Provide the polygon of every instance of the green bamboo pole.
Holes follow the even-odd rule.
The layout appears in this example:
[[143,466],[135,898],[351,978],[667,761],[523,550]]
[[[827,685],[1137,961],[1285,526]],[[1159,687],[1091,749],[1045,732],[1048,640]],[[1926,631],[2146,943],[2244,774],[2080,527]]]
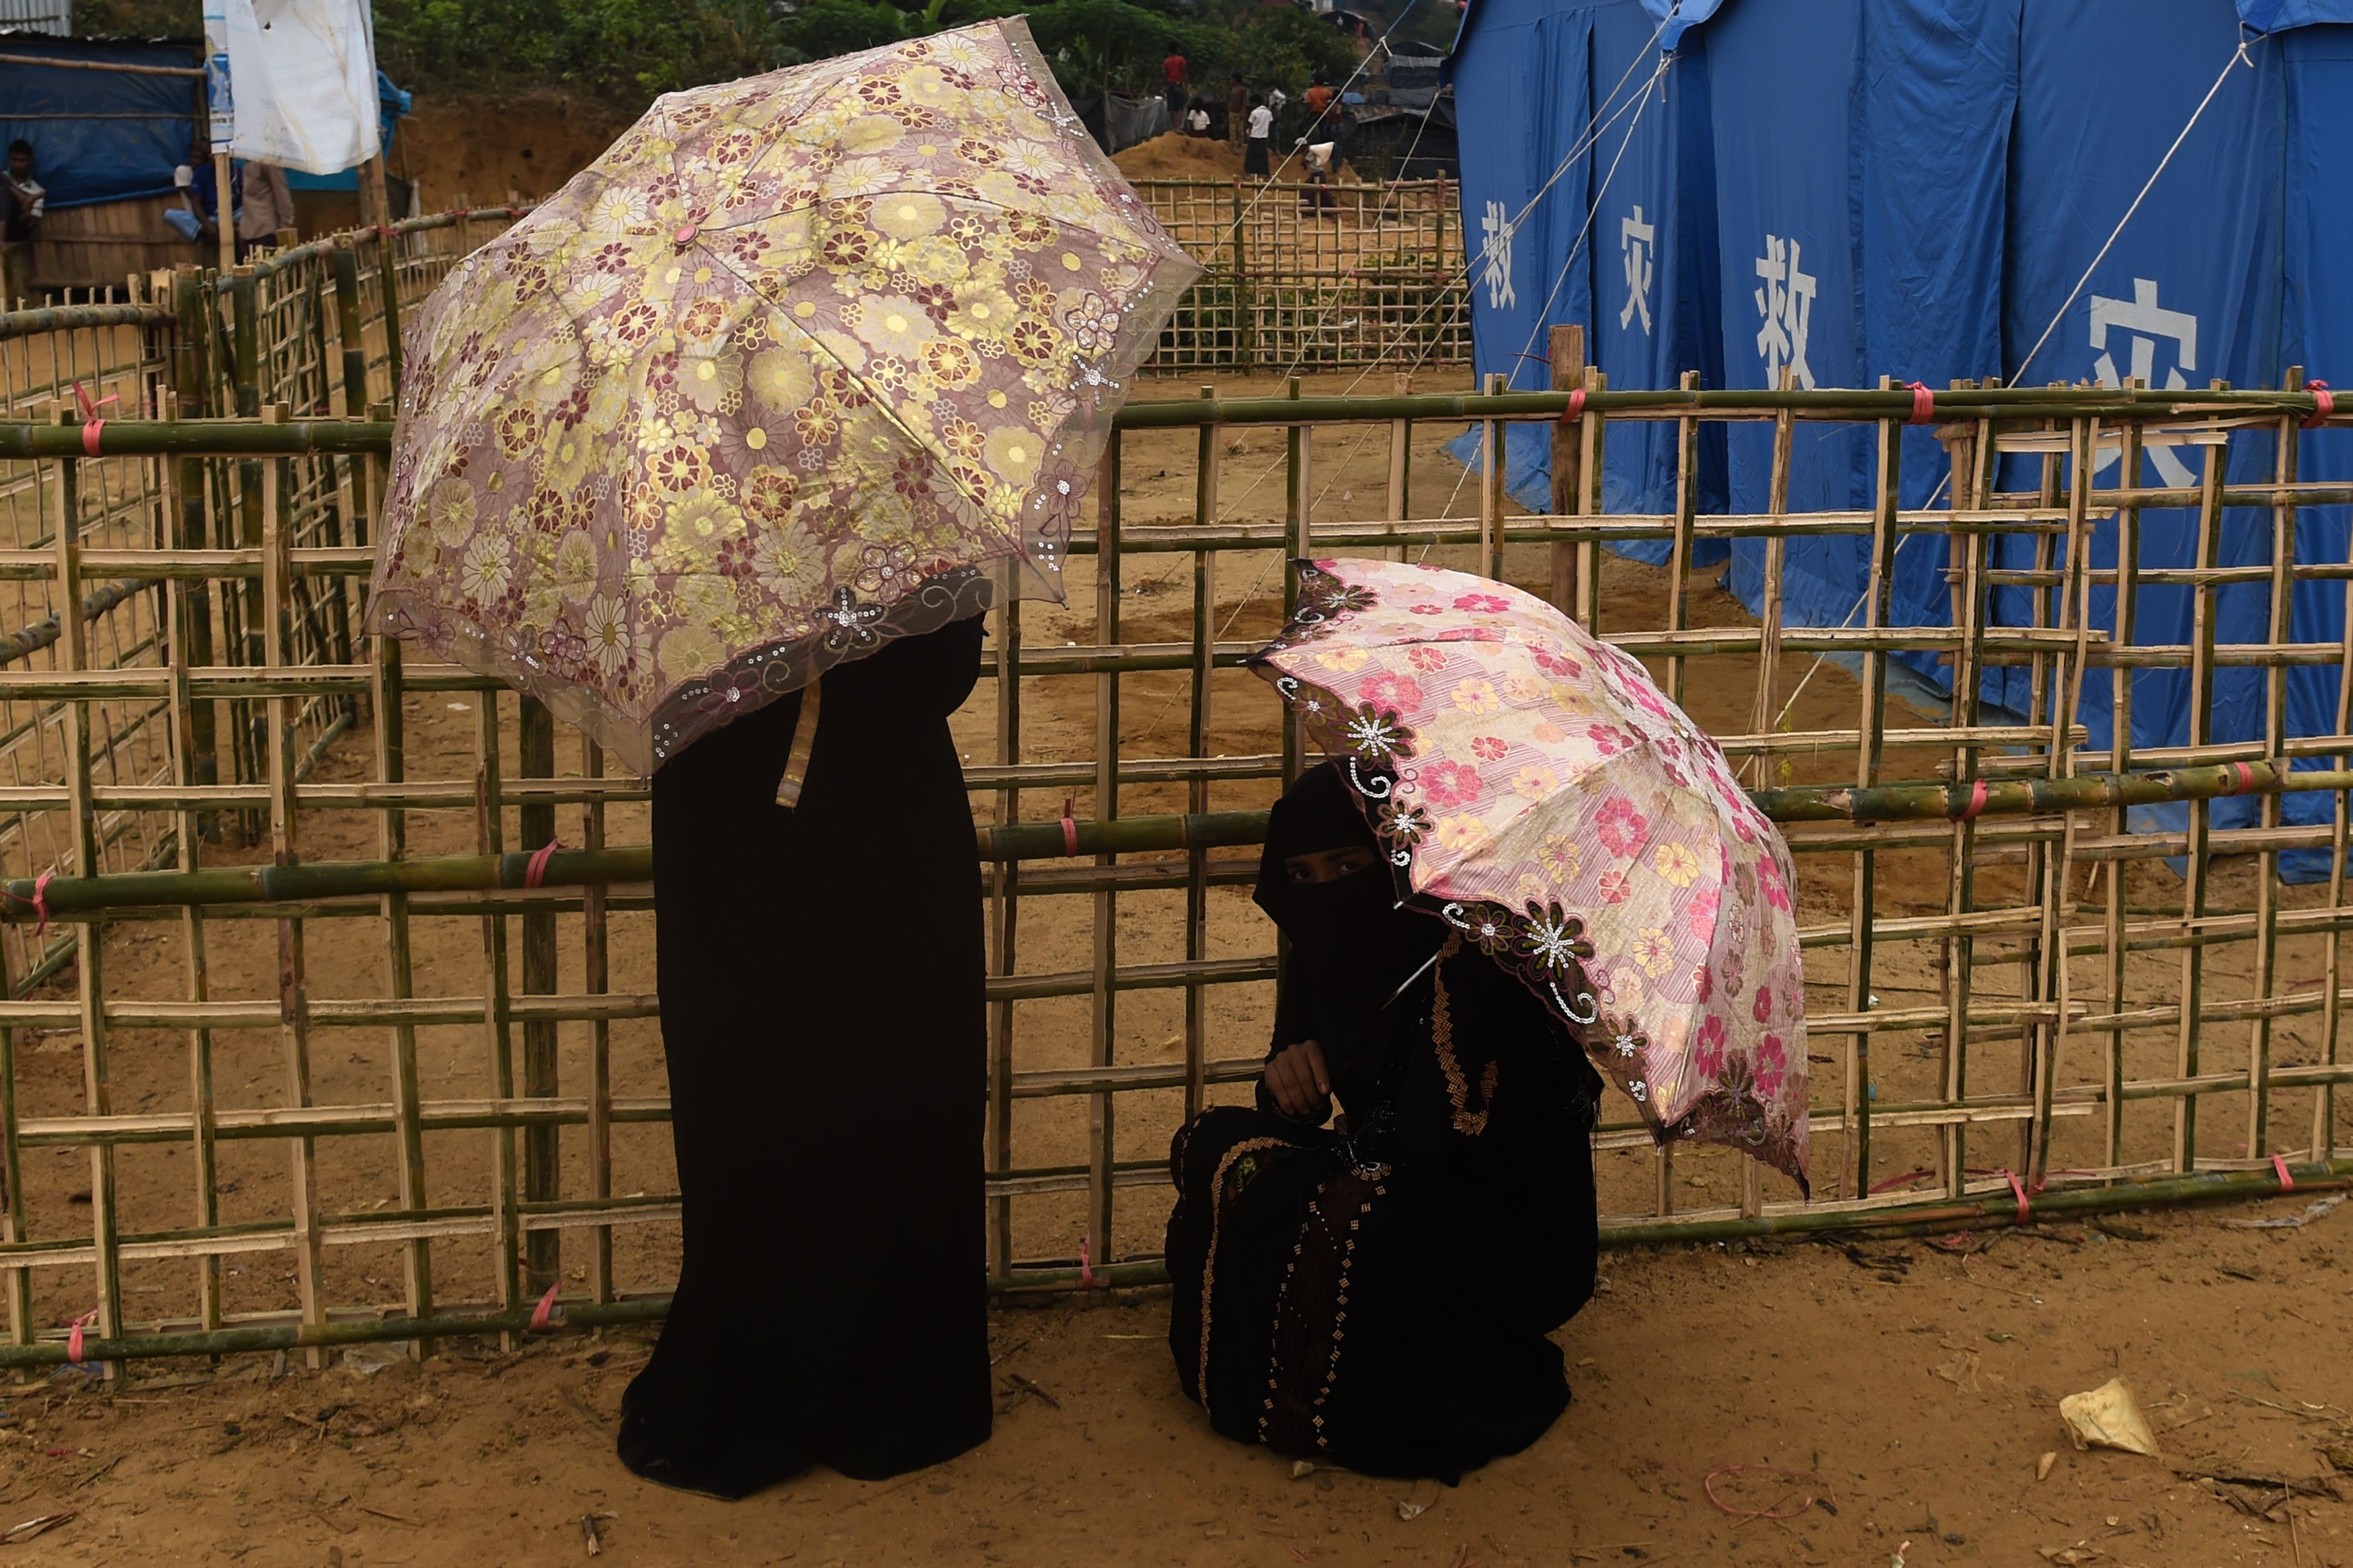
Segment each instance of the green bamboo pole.
[[[2353,789],[2353,772],[2289,770],[2266,762],[2066,778],[1887,784],[1873,787],[1795,786],[1749,792],[1767,817],[1782,823],[1956,821],[1985,816],[2029,816],[2270,792]],[[185,873],[153,871],[52,879],[44,891],[47,907],[56,914],[153,906],[273,903],[406,893],[461,893],[522,889],[531,855],[518,853],[211,868]],[[1265,811],[1229,811],[1182,816],[1137,816],[1076,824],[1079,857],[1252,846],[1263,841]],[[650,850],[640,847],[591,851],[558,850],[547,861],[543,887],[646,881],[651,874]],[[1058,820],[977,828],[976,847],[986,861],[1065,858],[1064,830]],[[0,920],[31,921],[32,880],[19,878],[5,884],[9,896]]]
[[[1793,1237],[1936,1235],[2017,1225],[2019,1204],[2006,1190],[1965,1199],[1894,1204],[1867,1209],[1798,1210],[1757,1215],[1653,1224],[1604,1224],[1599,1239],[1609,1247],[1701,1245],[1738,1239]],[[333,1347],[460,1335],[497,1334],[518,1339],[529,1329],[529,1307],[501,1310],[119,1335],[84,1340],[84,1359],[103,1362]],[[2151,1207],[2261,1199],[2283,1191],[2274,1172],[2268,1170],[2129,1180],[2106,1187],[2062,1188],[2030,1195],[2027,1221],[2094,1216]],[[563,1302],[554,1321],[560,1330],[581,1330],[659,1321],[667,1312],[670,1298],[653,1295],[609,1303]],[[1082,1284],[1077,1267],[1011,1269],[988,1279],[992,1293],[1072,1289]],[[1150,1260],[1096,1267],[1091,1271],[1096,1288],[1145,1288],[1166,1283],[1165,1264]],[[0,1367],[31,1368],[64,1364],[69,1347],[61,1336],[0,1347]],[[2296,1191],[2333,1191],[2353,1182],[2353,1160],[2290,1166]]]
[[[525,913],[521,921],[521,982],[523,994],[552,994],[557,990],[556,916],[552,912]],[[525,695],[521,698],[517,746],[519,773],[525,778],[552,778],[554,770],[555,722],[553,713],[539,700]],[[528,1097],[552,1097],[558,1089],[557,1026],[553,1021],[531,1020],[522,1026],[522,1092]],[[560,1149],[556,1129],[548,1127],[531,1130],[524,1137],[522,1194],[525,1202],[548,1202],[558,1196]],[[553,1231],[531,1233],[525,1239],[524,1292],[535,1300],[562,1277],[561,1237]],[[530,850],[555,841],[555,806],[533,802],[518,807],[519,844]]]

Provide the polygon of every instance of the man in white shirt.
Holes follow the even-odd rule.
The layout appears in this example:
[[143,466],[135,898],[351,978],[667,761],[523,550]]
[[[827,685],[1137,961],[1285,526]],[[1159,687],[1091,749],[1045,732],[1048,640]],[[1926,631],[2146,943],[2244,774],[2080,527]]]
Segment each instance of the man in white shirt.
[[1249,113],[1244,173],[1263,179],[1271,176],[1270,142],[1274,115],[1262,96]]

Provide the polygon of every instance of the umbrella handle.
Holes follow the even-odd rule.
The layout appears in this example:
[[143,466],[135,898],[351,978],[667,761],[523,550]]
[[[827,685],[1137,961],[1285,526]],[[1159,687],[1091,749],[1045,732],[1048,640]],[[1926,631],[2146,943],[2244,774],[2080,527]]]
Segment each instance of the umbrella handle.
[[785,768],[775,795],[776,805],[786,809],[795,809],[801,796],[819,715],[821,679],[814,679],[804,689]]

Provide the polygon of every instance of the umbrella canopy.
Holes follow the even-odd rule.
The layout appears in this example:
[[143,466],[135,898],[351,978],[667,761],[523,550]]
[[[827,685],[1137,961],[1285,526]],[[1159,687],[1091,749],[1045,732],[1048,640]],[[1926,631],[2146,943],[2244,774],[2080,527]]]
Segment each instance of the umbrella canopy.
[[1017,19],[663,97],[597,161],[497,240],[461,261],[426,303],[411,331],[370,624],[523,688],[645,773],[711,726],[808,682],[832,663],[975,613],[1003,593],[1059,597],[1063,546],[1129,379],[1198,271],[1088,137]]
[[1411,906],[1445,919],[1530,986],[1570,1025],[1598,1068],[1632,1098],[1657,1140],[1696,1139],[1736,1147],[1807,1184],[1808,1085],[1803,988],[1787,845],[1735,782],[1719,749],[1661,693],[1636,660],[1592,637],[1549,605],[1508,585],[1446,570],[1374,561],[1302,562],[1299,610],[1281,636],[1252,658],[1356,788]]

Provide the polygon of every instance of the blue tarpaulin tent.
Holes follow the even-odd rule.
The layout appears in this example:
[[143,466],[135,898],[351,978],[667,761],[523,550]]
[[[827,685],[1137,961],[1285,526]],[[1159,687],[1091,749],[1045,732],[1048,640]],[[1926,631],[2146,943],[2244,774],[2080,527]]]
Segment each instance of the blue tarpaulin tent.
[[[187,161],[200,85],[191,78],[0,62],[0,144],[22,138],[35,148],[38,178],[49,193],[48,206],[61,208],[171,192],[174,168]],[[100,41],[16,33],[0,39],[0,52],[11,57],[148,67],[193,68],[200,62],[200,50],[191,44]]]
[[[2288,364],[2353,379],[2353,0],[1472,0],[1451,68],[1458,102],[1477,370],[1541,387],[1546,328],[1577,321],[1613,388],[1672,387],[1686,370],[1718,386],[1870,385],[1884,375],[1941,387],[1957,377],[2274,386]],[[1842,625],[1857,611],[1867,563],[1859,540],[1791,541],[1782,585],[1790,623]],[[1867,506],[1873,472],[1868,430],[1802,426],[1790,477],[1793,510]],[[1600,496],[1607,510],[1666,510],[1674,479],[1665,426],[1612,434]],[[1763,510],[1771,438],[1767,426],[1728,429],[1720,470],[1702,453],[1702,510]],[[1897,553],[1894,608],[1899,624],[1948,624],[1941,547],[1923,534]],[[2186,671],[2133,675],[2133,740],[2141,747],[2180,743],[2190,696]],[[2212,735],[2219,741],[2261,734],[2261,673],[2224,669],[2216,679]],[[2289,721],[2301,733],[2334,732],[2337,674],[2316,666],[2291,673]],[[1549,509],[1546,432],[1523,426],[1507,449],[1506,486],[1524,505]],[[2293,640],[2330,641],[2342,635],[2343,587],[2306,583],[2295,590]],[[2145,587],[2137,603],[2137,641],[2187,641],[2189,591]],[[2195,518],[2152,510],[2140,517],[2142,565],[2188,564]],[[2268,590],[2255,583],[2217,595],[2221,641],[2263,639]],[[1903,503],[1927,505],[1947,464],[1926,430],[1905,434]],[[2346,559],[2345,508],[2304,508],[2295,545],[2300,559]],[[2224,563],[2270,560],[2270,514],[2227,516]],[[2326,432],[2303,444],[2306,477],[2353,469],[2353,437]],[[2180,483],[2203,468],[2204,448],[2154,447],[2146,459],[2151,481]],[[1727,585],[1754,610],[1761,600],[1762,543],[1734,548]],[[2031,702],[2024,671],[1994,670],[1981,695],[2014,713]],[[2234,439],[2231,478],[2267,476],[2274,457],[2258,433]],[[2113,709],[2106,679],[2086,680],[2081,719],[2105,746]],[[1998,593],[1996,620],[2031,621],[2031,589]],[[2327,810],[2325,795],[2290,795],[2291,821]],[[2007,565],[2031,559],[2032,542],[2011,537],[1996,546]],[[2284,856],[2290,877],[2318,874],[2324,856]],[[2094,563],[2114,565],[2114,524],[2094,537]],[[2217,804],[2219,825],[2255,809],[2243,801]],[[2095,595],[2094,617],[2113,616],[2111,592]]]
[[[20,138],[32,144],[51,209],[172,194],[174,167],[188,162],[192,141],[202,140],[200,85],[195,79],[86,68],[89,64],[192,68],[202,61],[195,43],[100,40],[11,32],[0,37],[0,54],[25,58],[58,59],[61,65],[0,63],[0,145]],[[386,132],[410,108],[410,96],[379,73],[377,81]],[[348,171],[326,177],[289,173],[292,188],[356,190],[355,174]]]

